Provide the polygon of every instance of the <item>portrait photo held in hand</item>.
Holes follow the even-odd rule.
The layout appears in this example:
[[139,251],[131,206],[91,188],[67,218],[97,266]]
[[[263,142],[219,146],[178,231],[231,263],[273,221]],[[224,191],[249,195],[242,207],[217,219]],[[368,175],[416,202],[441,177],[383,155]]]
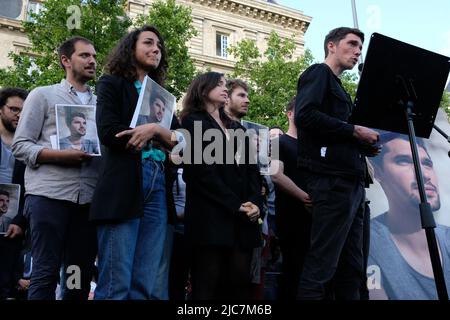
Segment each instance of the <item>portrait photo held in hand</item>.
[[20,185],[16,184],[0,184],[0,235],[4,235],[7,231],[10,224],[13,218],[17,215],[19,207],[20,189]]
[[242,120],[241,125],[247,129],[246,133],[250,138],[251,143],[250,144],[250,161],[256,161],[255,164],[257,164],[259,169],[260,173],[264,175],[269,175],[270,162],[269,153],[269,127],[256,123],[244,120]]
[[95,106],[91,105],[57,105],[55,106],[56,114],[57,136],[57,149],[62,150],[71,149],[80,150],[90,155],[97,156],[101,155],[100,147],[95,119]]
[[138,101],[130,126],[131,128],[148,123],[156,123],[169,130],[176,105],[176,98],[170,93],[146,75],[143,82]]
[[[380,144],[382,148],[380,154],[370,160],[374,169],[375,183],[368,189],[367,197],[371,202],[371,219],[369,260],[367,272],[370,299],[411,300],[434,300],[438,298],[425,232],[422,226],[419,207],[420,199],[408,136],[380,130]],[[435,233],[447,288],[450,291],[450,180],[445,178],[450,175],[448,152],[450,144],[434,130],[429,139],[417,138],[418,157],[422,170],[425,192],[437,225]],[[436,123],[443,131],[450,132],[450,126],[443,111],[439,110]]]

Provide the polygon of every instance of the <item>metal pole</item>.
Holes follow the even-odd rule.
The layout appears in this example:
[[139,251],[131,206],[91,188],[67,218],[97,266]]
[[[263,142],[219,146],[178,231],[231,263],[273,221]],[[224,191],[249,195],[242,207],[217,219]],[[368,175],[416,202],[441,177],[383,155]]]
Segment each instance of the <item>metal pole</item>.
[[352,6],[353,17],[354,23],[354,27],[359,29],[358,22],[358,20],[356,8],[355,0],[351,0]]
[[[359,27],[357,13],[355,0],[351,0],[352,10],[353,15],[354,27],[355,28],[359,29]],[[364,61],[362,53],[361,52],[360,59],[361,63],[364,63]]]

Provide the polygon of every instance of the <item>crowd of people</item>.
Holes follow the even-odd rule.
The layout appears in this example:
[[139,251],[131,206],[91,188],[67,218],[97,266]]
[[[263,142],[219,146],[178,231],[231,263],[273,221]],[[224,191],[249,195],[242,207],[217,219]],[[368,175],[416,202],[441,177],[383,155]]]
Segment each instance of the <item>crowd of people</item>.
[[[167,300],[264,299],[264,279],[268,253],[274,242],[279,242],[282,260],[277,298],[281,300],[308,299],[334,299],[357,300],[367,298],[366,272],[369,256],[367,205],[365,190],[370,177],[366,158],[378,154],[379,132],[347,122],[354,106],[339,78],[343,71],[352,69],[358,62],[364,40],[363,32],[350,28],[338,28],[331,31],[324,40],[325,62],[311,66],[299,77],[297,94],[287,106],[285,112],[290,126],[285,134],[278,128],[271,129],[272,157],[269,175],[262,175],[252,156],[252,138],[237,133],[247,131],[240,123],[251,107],[248,85],[241,79],[227,79],[219,72],[207,72],[196,76],[187,90],[179,117],[174,115],[170,129],[159,126],[165,106],[164,98],[154,97],[150,103],[158,106],[156,113],[133,128],[129,127],[146,75],[163,88],[168,69],[165,41],[154,26],[142,26],[123,37],[109,55],[103,75],[97,80],[95,95],[87,83],[95,77],[97,64],[94,44],[84,37],[73,37],[61,44],[57,52],[66,77],[59,83],[34,89],[30,93],[16,87],[0,90],[1,142],[1,183],[22,185],[18,214],[12,219],[3,218],[9,195],[0,190],[1,225],[5,233],[1,243],[0,298],[54,300],[58,286],[60,299],[84,300],[89,298],[92,280],[96,283],[94,300]],[[56,132],[55,104],[96,105],[96,125],[100,146],[86,139],[86,116],[79,112],[65,118],[71,135],[61,140],[62,148],[54,150],[51,141]],[[381,217],[378,222],[380,233],[396,221]],[[429,265],[415,268],[426,274],[430,274]],[[182,165],[174,165],[175,156],[183,158]],[[389,146],[385,159],[394,150]],[[382,177],[383,173],[376,171],[375,178]]]

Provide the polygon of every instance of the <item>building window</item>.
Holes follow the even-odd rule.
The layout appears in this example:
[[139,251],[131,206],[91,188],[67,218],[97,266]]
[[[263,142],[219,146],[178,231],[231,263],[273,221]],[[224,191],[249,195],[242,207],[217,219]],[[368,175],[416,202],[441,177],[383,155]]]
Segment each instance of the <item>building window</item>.
[[227,58],[228,57],[228,53],[227,51],[228,49],[229,35],[228,35],[221,33],[216,33],[216,55],[223,58]]
[[19,19],[22,11],[22,0],[0,0],[0,17],[4,17],[12,19]]
[[31,13],[38,14],[44,9],[42,3],[34,1],[30,1],[28,2],[27,15],[27,21],[34,22],[34,18],[30,15]]

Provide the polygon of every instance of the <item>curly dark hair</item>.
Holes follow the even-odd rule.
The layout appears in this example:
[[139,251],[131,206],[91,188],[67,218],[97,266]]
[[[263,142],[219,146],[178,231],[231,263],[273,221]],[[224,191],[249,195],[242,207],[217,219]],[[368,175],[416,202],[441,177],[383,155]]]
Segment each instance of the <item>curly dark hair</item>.
[[131,81],[135,81],[137,77],[136,69],[138,64],[135,57],[135,50],[137,41],[139,36],[142,32],[149,31],[155,33],[160,42],[161,59],[158,67],[148,73],[148,76],[160,85],[164,86],[168,66],[167,61],[167,55],[164,41],[159,31],[153,26],[145,25],[140,28],[134,30],[122,38],[113,50],[109,56],[105,68],[106,73],[123,77]]

